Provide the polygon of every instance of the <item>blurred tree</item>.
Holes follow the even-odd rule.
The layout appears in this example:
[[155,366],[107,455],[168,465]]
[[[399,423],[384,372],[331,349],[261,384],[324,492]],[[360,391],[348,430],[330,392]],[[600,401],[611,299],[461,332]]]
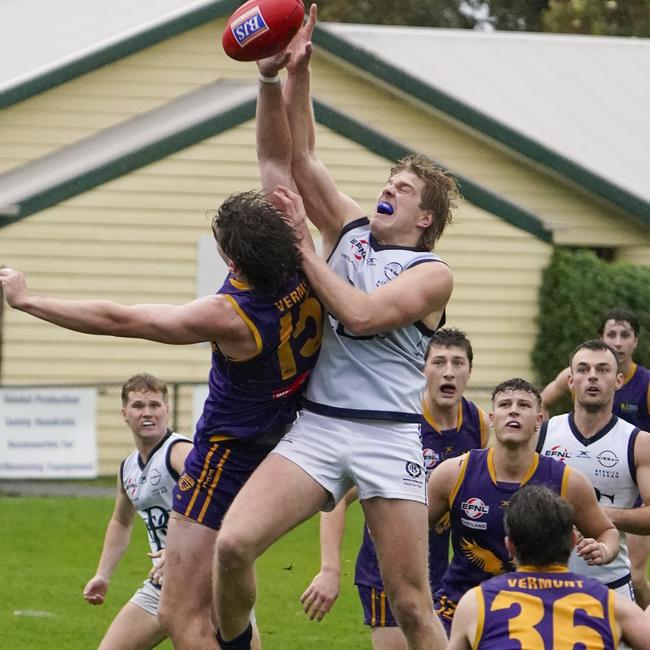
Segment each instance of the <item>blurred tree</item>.
[[399,0],[318,0],[319,13],[321,20],[357,23],[455,28],[469,28],[526,31],[537,31],[627,36],[650,36],[650,0]]
[[551,32],[622,36],[650,37],[650,0],[550,0],[548,11],[544,12],[543,21],[544,31]]
[[325,21],[334,21],[358,23],[458,28],[470,28],[493,25],[496,29],[538,31],[542,29],[542,12],[548,5],[548,0],[401,0],[397,2],[393,0],[319,0],[318,5],[320,18]]

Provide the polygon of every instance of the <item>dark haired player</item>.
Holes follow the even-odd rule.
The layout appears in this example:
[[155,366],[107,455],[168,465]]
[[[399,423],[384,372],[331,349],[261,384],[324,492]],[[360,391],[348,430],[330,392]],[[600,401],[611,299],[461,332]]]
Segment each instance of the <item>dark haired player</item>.
[[[633,361],[633,356],[639,341],[640,325],[637,316],[629,310],[616,308],[607,312],[602,319],[599,327],[600,339],[610,345],[615,351],[623,378],[623,384],[615,390],[612,412],[619,417],[644,431],[650,431],[650,370]],[[628,534],[627,541],[631,566],[632,582],[637,602],[643,607],[650,605],[650,584],[647,579],[647,563],[650,550],[650,537]],[[545,408],[550,407],[569,391],[568,379],[571,368],[567,367],[560,372],[555,379],[546,386],[542,392],[542,396]]]
[[[620,531],[642,534],[650,534],[650,506],[633,508],[640,495],[646,503],[650,500],[650,436],[611,412],[615,393],[623,381],[623,376],[618,370],[618,357],[614,349],[600,339],[581,343],[572,354],[570,364],[569,385],[574,394],[574,412],[553,417],[542,425],[538,446],[540,453],[561,459],[566,465],[579,470],[589,478],[596,492],[600,504]],[[614,562],[605,567],[589,567],[579,558],[572,557],[570,564],[572,570],[595,578],[629,598],[633,598],[633,592],[625,536],[621,534],[621,552]]]
[[464,593],[484,580],[513,569],[504,542],[503,513],[512,497],[522,485],[546,485],[576,506],[576,524],[585,536],[579,547],[579,553],[590,564],[604,564],[612,561],[618,552],[618,534],[597,503],[593,488],[585,476],[548,457],[538,455],[535,451],[536,434],[541,423],[541,398],[536,388],[523,379],[515,378],[499,384],[493,391],[490,422],[494,430],[494,447],[484,450],[472,450],[460,458],[447,460],[431,473],[428,484],[430,524],[435,525],[445,513],[450,513],[453,557],[435,598],[436,610],[448,632],[458,602]]
[[218,293],[179,306],[152,304],[128,306],[104,300],[69,300],[29,295],[23,274],[8,268],[0,269],[0,282],[10,306],[60,326],[85,333],[140,338],[172,344],[212,343],[212,360],[208,397],[194,437],[194,446],[175,491],[166,549],[166,571],[159,616],[177,649],[216,648],[210,614],[212,595],[212,553],[223,515],[244,482],[293,422],[297,408],[297,401],[317,357],[321,339],[321,307],[298,268],[298,254],[295,235],[277,209],[257,193],[232,194],[220,207],[212,225],[217,246],[230,272]]
[[501,650],[512,647],[540,650],[547,648],[581,648],[585,650],[616,650],[621,638],[634,649],[649,648],[650,620],[638,606],[593,579],[571,572],[566,564],[577,539],[573,527],[575,509],[550,489],[542,486],[525,486],[513,495],[505,514],[506,547],[517,567],[516,571],[487,580],[471,590],[461,598],[454,618],[448,650]]

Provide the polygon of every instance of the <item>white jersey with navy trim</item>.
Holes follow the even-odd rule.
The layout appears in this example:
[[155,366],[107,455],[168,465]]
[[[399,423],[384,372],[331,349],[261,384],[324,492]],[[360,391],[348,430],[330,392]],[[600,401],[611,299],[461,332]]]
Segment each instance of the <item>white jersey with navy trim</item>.
[[[572,414],[563,414],[552,418],[543,424],[537,449],[542,454],[562,461],[586,475],[594,487],[599,503],[603,506],[621,508],[631,508],[639,494],[637,485],[634,458],[634,445],[639,429],[614,415],[602,430],[590,438],[585,438],[578,429]],[[624,532],[620,534],[620,551],[618,557],[609,564],[601,566],[590,566],[574,552],[569,563],[571,571],[591,576],[608,585],[621,581],[631,572]]]
[[188,438],[168,431],[152,452],[144,465],[137,449],[121,462],[120,477],[125,493],[146,525],[151,551],[156,552],[165,548],[168,519],[172,504],[172,491],[178,479],[178,473],[171,467],[170,456],[172,447],[179,442],[191,442]]
[[[426,347],[433,332],[420,322],[375,335],[355,336],[348,332],[332,314],[327,314],[324,328],[323,343],[317,363],[311,375],[303,400],[304,407],[320,414],[341,417],[417,422],[421,419],[421,397],[425,382],[423,371]],[[408,247],[380,245],[371,234],[368,218],[363,218],[350,223],[344,228],[328,261],[329,267],[338,275],[357,288],[367,293],[397,278],[400,273],[421,263],[442,262],[436,254]]]

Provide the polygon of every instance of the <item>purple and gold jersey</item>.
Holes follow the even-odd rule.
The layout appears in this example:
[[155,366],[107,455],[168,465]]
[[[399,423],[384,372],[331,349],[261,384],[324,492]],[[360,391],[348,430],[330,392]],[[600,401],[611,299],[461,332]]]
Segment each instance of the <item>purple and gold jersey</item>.
[[257,353],[247,360],[237,361],[228,358],[221,352],[216,344],[212,343],[212,365],[209,377],[209,393],[197,426],[195,444],[234,438],[250,439],[283,433],[294,420],[300,396],[317,358],[322,332],[322,310],[321,305],[303,276],[297,276],[284,290],[273,297],[260,294],[229,275],[218,293],[225,296],[248,327],[257,344]]
[[543,569],[521,566],[518,571],[492,578],[474,589],[478,610],[476,636],[472,647],[478,650],[499,650],[515,647],[525,650],[551,650],[559,648],[580,648],[584,650],[613,650],[619,645],[620,633],[614,614],[614,592],[594,579],[570,572],[565,565],[554,565]]
[[[479,408],[473,403],[462,397],[458,413],[457,428],[441,430],[424,402],[421,426],[421,433],[425,468],[428,476],[433,469],[445,459],[459,456],[469,450],[486,446],[488,435],[488,425]],[[437,590],[448,565],[449,549],[449,518],[445,517],[429,535],[429,574],[432,593]],[[367,527],[364,526],[363,541],[357,559],[355,577],[355,584],[371,587],[383,591],[383,582],[381,578],[376,552]]]
[[643,431],[650,431],[650,370],[633,362],[623,384],[614,394],[613,413]]
[[446,618],[451,618],[456,604],[465,592],[485,580],[514,569],[504,543],[505,532],[503,520],[505,510],[513,494],[525,484],[544,485],[561,495],[565,495],[570,470],[564,464],[550,458],[536,454],[532,464],[521,483],[502,482],[496,480],[492,449],[472,450],[465,456],[458,480],[450,494],[451,535],[453,552],[453,558],[442,581],[442,585],[435,596],[440,616],[445,618],[445,612],[440,610],[447,607],[452,610]]

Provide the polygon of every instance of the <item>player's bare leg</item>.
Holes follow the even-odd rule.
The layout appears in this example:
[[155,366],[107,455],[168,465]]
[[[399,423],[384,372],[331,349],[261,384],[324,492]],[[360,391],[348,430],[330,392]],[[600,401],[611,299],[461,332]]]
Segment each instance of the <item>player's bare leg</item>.
[[434,614],[428,578],[428,530],[426,505],[413,501],[381,498],[377,497],[361,501],[366,520],[375,544],[385,590],[394,616],[405,635],[409,650],[433,650],[445,648],[447,641],[444,630]]
[[650,553],[650,536],[628,534],[626,536],[631,566],[631,573],[636,602],[644,609],[650,605],[650,583],[647,577],[647,571],[648,557]]
[[245,484],[227,512],[217,542],[217,551],[215,561],[215,601],[221,636],[226,641],[239,638],[246,632],[256,596],[254,562],[271,544],[297,525],[313,515],[325,505],[329,496],[326,490],[294,463],[272,452],[263,462]]
[[407,642],[402,630],[398,627],[376,627],[372,629],[371,638],[373,650],[407,650]]
[[97,650],[149,650],[162,642],[167,636],[157,617],[149,613],[129,600],[122,608],[112,622]]
[[164,577],[159,615],[162,626],[167,632],[176,650],[217,650],[215,631],[211,621],[212,591],[212,560],[217,532],[213,529],[181,517],[174,512],[170,518],[168,528]]

